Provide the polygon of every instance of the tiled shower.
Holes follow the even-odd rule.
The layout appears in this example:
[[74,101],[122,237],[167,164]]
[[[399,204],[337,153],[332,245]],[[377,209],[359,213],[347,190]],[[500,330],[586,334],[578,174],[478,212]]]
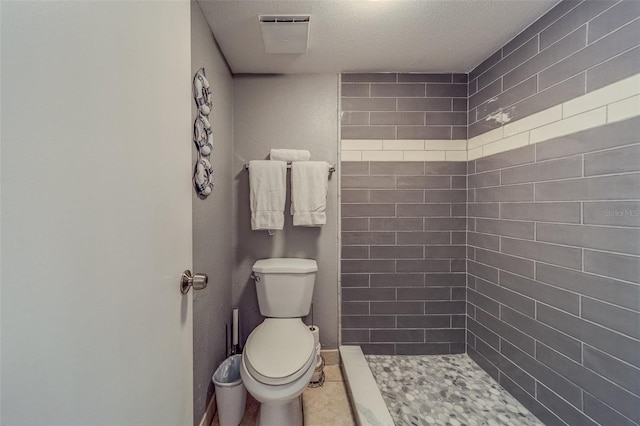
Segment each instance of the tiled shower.
[[466,162],[366,162],[342,162],[342,343],[359,343],[366,353],[393,354],[464,353],[465,332],[466,190]]
[[467,353],[506,388],[525,397],[535,395],[540,403],[563,414],[573,424],[592,424],[579,411],[605,424],[626,424],[601,402],[638,422],[637,394],[640,381],[640,336],[638,256],[640,249],[638,212],[640,191],[640,148],[637,130],[640,123],[636,118],[573,134],[569,140],[551,140],[469,162],[467,322],[468,334]]
[[632,1],[562,2],[468,74],[343,74],[342,79],[342,146],[341,183],[342,230],[341,321],[342,344],[359,344],[365,353],[398,355],[466,353],[546,424],[640,424],[640,118],[638,74],[640,70],[640,3]]

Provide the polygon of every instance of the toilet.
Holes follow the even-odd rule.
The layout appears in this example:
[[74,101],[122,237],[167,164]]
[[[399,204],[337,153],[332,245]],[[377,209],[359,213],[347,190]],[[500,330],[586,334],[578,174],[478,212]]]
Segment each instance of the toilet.
[[259,260],[254,263],[252,276],[255,281],[260,314],[267,318],[252,331],[247,340],[243,351],[240,373],[247,391],[261,404],[257,422],[258,426],[303,426],[301,401],[300,396],[309,383],[314,372],[316,357],[316,350],[313,335],[301,318],[309,314],[317,269],[317,261],[310,259],[288,258],[272,258]]

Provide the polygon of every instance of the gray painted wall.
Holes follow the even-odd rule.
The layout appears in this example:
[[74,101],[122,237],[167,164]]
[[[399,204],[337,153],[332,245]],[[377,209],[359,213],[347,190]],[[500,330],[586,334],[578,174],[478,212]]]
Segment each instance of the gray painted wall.
[[[211,195],[205,199],[198,198],[194,190],[192,199],[193,211],[193,272],[208,273],[209,283],[206,289],[193,294],[194,335],[193,340],[194,368],[194,423],[199,424],[214,389],[210,379],[218,364],[226,357],[225,324],[230,323],[233,251],[232,246],[232,175],[231,164],[233,141],[232,115],[233,87],[232,76],[218,48],[198,3],[191,1],[191,43],[192,77],[199,68],[204,67],[213,92],[213,109],[209,117],[214,133],[214,148],[210,159],[214,169],[215,186]],[[196,108],[192,101],[192,119],[196,118]],[[192,151],[193,163],[196,158],[195,146]]]
[[[338,342],[338,207],[337,194],[338,172],[330,177],[327,205],[327,224],[320,228],[293,227],[290,214],[285,214],[285,229],[270,237],[266,231],[251,231],[250,224],[248,173],[243,167],[250,159],[267,159],[271,148],[307,149],[311,152],[313,160],[325,160],[333,164],[337,163],[338,139],[338,75],[239,75],[234,78],[234,158],[232,164],[234,201],[233,206],[234,227],[227,230],[234,237],[235,257],[233,280],[233,304],[239,306],[241,314],[241,338],[243,342],[252,329],[262,321],[258,308],[254,284],[250,277],[252,266],[256,259],[274,257],[303,257],[316,259],[319,267],[314,294],[314,322],[320,327],[322,348],[337,348]],[[289,189],[286,209],[290,208]]]

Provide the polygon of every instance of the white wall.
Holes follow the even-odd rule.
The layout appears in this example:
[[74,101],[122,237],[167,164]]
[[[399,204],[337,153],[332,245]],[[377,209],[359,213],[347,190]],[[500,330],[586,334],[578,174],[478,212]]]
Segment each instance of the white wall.
[[[191,263],[190,132],[190,33],[189,2],[78,2],[46,1],[42,2],[2,2],[1,40],[2,80],[2,295],[1,424],[13,425],[188,424],[192,422],[191,298],[179,295],[177,278]],[[180,354],[179,362],[164,364],[168,354]],[[173,333],[182,323],[188,332]],[[176,227],[175,216],[182,218]]]
[[[321,342],[324,349],[337,348],[338,340],[338,211],[337,192],[338,173],[333,173],[329,182],[329,190],[327,202],[327,224],[320,228],[293,227],[290,214],[285,214],[285,229],[270,237],[266,231],[251,231],[248,184],[248,172],[242,168],[251,159],[266,159],[271,148],[309,149],[313,160],[324,160],[333,164],[337,163],[338,139],[338,75],[237,75],[234,80],[234,150],[233,171],[235,175],[234,188],[234,232],[236,251],[233,294],[234,304],[240,305],[243,322],[241,328],[244,340],[261,319],[255,293],[255,285],[250,278],[251,268],[256,259],[272,257],[304,257],[316,259],[319,267],[314,294],[314,322],[321,328]],[[290,191],[288,191],[287,208],[288,213]]]
[[[199,423],[214,390],[211,377],[218,365],[225,357],[225,325],[230,323],[233,252],[232,241],[233,224],[232,215],[232,159],[233,137],[232,118],[233,79],[225,61],[217,46],[198,2],[191,1],[191,67],[192,75],[203,66],[213,94],[213,108],[209,117],[214,133],[214,147],[210,160],[214,169],[214,190],[207,198],[199,198],[193,190],[193,271],[209,274],[209,283],[207,289],[194,293],[194,422]],[[192,102],[192,120],[196,117],[196,104]],[[191,151],[194,163],[196,158],[195,146]]]

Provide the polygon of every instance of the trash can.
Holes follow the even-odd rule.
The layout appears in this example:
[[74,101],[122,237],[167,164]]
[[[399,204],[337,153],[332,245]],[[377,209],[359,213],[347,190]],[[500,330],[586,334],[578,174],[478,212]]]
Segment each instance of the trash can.
[[219,421],[220,426],[238,426],[244,415],[246,403],[246,389],[243,383],[240,375],[241,359],[242,355],[238,354],[230,357],[223,361],[213,375],[212,380],[215,386],[215,390]]

